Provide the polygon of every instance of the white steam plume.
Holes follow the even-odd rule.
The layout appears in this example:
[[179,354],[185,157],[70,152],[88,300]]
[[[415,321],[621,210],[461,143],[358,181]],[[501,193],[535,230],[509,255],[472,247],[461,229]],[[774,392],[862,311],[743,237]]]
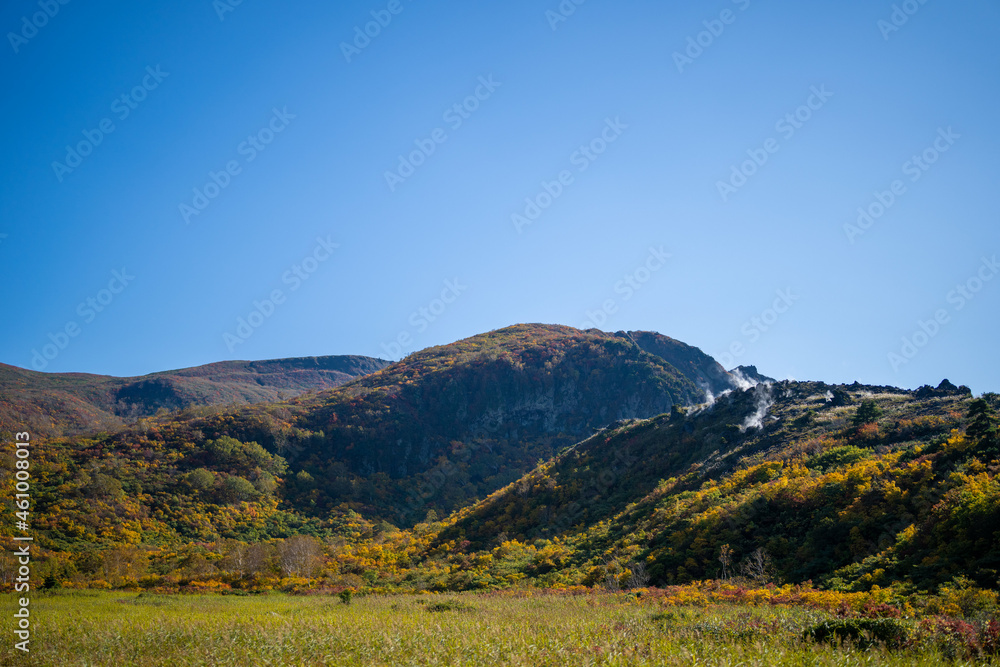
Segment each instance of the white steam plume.
[[736,385],[736,388],[742,391],[754,387],[757,383],[750,381],[739,369],[730,370],[730,375]]
[[755,412],[748,416],[741,427],[741,432],[751,428],[757,429],[762,428],[764,419],[767,415],[768,410],[774,405],[774,401],[771,383],[761,383],[755,389]]

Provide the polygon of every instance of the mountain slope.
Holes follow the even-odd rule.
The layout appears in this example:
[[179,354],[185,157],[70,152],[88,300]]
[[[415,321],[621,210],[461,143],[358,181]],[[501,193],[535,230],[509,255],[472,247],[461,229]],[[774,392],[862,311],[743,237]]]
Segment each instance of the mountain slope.
[[617,336],[628,338],[644,351],[659,357],[676,368],[700,388],[717,395],[736,386],[732,378],[719,363],[699,349],[658,333],[653,332],[633,331],[631,332],[617,332]]
[[[764,382],[738,390],[712,384],[715,364],[696,350],[656,334],[588,331],[540,325],[519,325],[424,351],[343,386],[278,403],[190,408],[142,420],[115,433],[31,441],[32,527],[43,571],[99,586],[137,586],[149,552],[156,563],[145,584],[174,586],[224,575],[229,583],[255,587],[279,568],[269,556],[250,569],[219,571],[252,553],[273,555],[302,541],[249,548],[246,544],[298,536],[319,536],[328,551],[327,572],[348,584],[450,590],[527,585],[614,585],[634,579],[660,585],[731,576],[742,561],[757,558],[756,581],[810,581],[841,591],[892,587],[893,595],[933,589],[957,576],[994,589],[1000,572],[1000,396],[978,397],[948,382],[916,390],[813,382]],[[14,455],[8,449],[0,474],[9,512],[14,513]],[[225,366],[185,375],[244,378],[247,368]],[[16,561],[0,553],[0,573],[13,571]]]
[[479,587],[500,574],[510,577],[510,564],[483,569],[463,565],[483,562],[484,554],[518,553],[518,569],[533,578],[558,569],[552,581],[594,584],[634,562],[644,563],[655,585],[724,576],[719,558],[725,544],[731,549],[731,569],[758,548],[766,550],[778,578],[796,582],[812,579],[838,589],[861,589],[892,584],[931,589],[957,575],[969,576],[981,586],[995,587],[1000,566],[1000,495],[996,409],[1000,396],[973,399],[969,391],[949,384],[915,391],[857,385],[829,386],[819,383],[786,382],[730,393],[706,408],[620,425],[578,444],[482,502],[458,513],[432,543],[428,556],[461,566],[448,585]]
[[[311,449],[302,464],[331,501],[343,496],[348,476],[385,476],[388,494],[366,508],[405,524],[421,519],[428,509],[450,511],[517,478],[536,463],[611,422],[669,412],[672,406],[702,402],[706,392],[697,385],[713,365],[725,380],[725,371],[701,351],[657,334],[637,334],[641,340],[660,341],[665,355],[646,353],[632,337],[547,325],[518,325],[409,355],[404,361],[334,391],[303,401],[309,413],[297,423],[324,436],[323,443]],[[353,493],[353,502],[366,502],[362,494]],[[387,516],[386,505],[396,511]]]
[[[446,514],[488,495],[609,422],[651,416],[705,400],[702,388],[661,357],[644,352],[634,342],[612,334],[541,325],[519,325],[410,355],[407,359],[338,388],[301,396],[284,403],[191,409],[147,420],[112,435],[65,439],[39,448],[37,464],[43,466],[43,451],[57,452],[49,462],[60,469],[51,475],[61,490],[47,499],[60,507],[46,538],[63,546],[99,541],[102,534],[168,541],[191,537],[281,535],[307,523],[318,531],[352,510],[369,517],[411,526],[433,510]],[[693,348],[674,343],[674,347],[705,368],[714,363]],[[251,508],[233,511],[235,501],[249,502]],[[218,377],[218,368],[199,372]]]
[[40,373],[0,363],[0,434],[22,429],[48,436],[82,433],[119,427],[125,422],[154,414],[160,409],[175,410],[191,406],[252,403],[282,400],[305,392],[335,387],[385,367],[389,362],[361,356],[327,356],[251,362],[231,361],[131,378],[125,378],[77,373]]

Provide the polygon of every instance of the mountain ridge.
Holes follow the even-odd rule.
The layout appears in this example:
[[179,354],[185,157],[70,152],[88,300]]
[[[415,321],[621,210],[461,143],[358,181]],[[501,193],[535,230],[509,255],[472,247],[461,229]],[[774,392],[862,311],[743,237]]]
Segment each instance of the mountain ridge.
[[46,436],[71,435],[117,428],[140,417],[148,417],[160,410],[171,411],[193,406],[248,403],[283,400],[305,392],[338,386],[387,366],[390,362],[356,355],[344,355],[255,361],[225,361],[132,377],[121,377],[83,373],[45,373],[0,363],[0,432],[29,429]]
[[[980,586],[994,587],[1000,567],[1000,531],[982,528],[1000,525],[998,395],[974,398],[969,388],[946,381],[912,390],[883,386],[771,380],[747,366],[736,379],[698,349],[653,332],[606,332],[524,323],[418,352],[342,385],[277,402],[192,407],[146,418],[113,432],[32,440],[33,528],[43,567],[77,581],[106,585],[113,570],[115,586],[138,585],[114,563],[157,561],[148,585],[178,586],[223,577],[228,585],[253,587],[279,568],[265,563],[251,572],[217,571],[248,548],[273,549],[291,539],[322,539],[331,576],[344,584],[442,590],[501,588],[521,583],[538,586],[602,585],[642,571],[658,586],[726,576],[720,553],[770,564],[769,577],[845,591],[890,586],[906,595],[966,575]],[[181,370],[185,376],[245,377],[246,365],[228,362],[214,368]],[[276,367],[316,372],[319,362],[305,358]],[[2,483],[13,486],[13,455],[7,452]],[[352,370],[369,370],[386,362],[363,360]]]
[[[815,580],[836,590],[861,590],[894,584],[904,591],[933,588],[956,576],[970,576],[979,586],[996,587],[1000,554],[1000,489],[994,481],[997,468],[997,394],[975,400],[967,389],[944,382],[938,390],[784,381],[730,392],[705,407],[617,425],[567,449],[490,497],[453,514],[427,548],[427,558],[460,565],[449,577],[447,586],[473,588],[487,584],[505,568],[478,569],[465,564],[481,562],[482,554],[520,552],[518,572],[541,580],[597,585],[632,562],[643,563],[657,586],[724,576],[717,557],[728,548],[736,561],[764,548],[773,577],[796,582]],[[747,418],[763,405],[767,405],[758,426],[747,427]]]
[[[420,502],[397,497],[408,509],[410,522],[416,518],[416,508],[449,511],[479,493],[488,493],[508,479],[502,469],[519,470],[611,422],[669,412],[674,404],[687,405],[703,402],[706,391],[696,383],[711,370],[724,379],[729,378],[720,365],[698,349],[649,331],[643,336],[661,345],[663,356],[648,353],[630,338],[595,330],[582,331],[561,325],[519,324],[416,352],[384,369],[342,387],[289,402],[310,412],[298,423],[301,428],[324,433],[320,451],[313,445],[308,454],[309,474],[318,479],[381,474],[400,480],[416,476],[416,483],[435,490]],[[429,481],[444,474],[441,469],[464,471],[458,476],[469,484],[464,490]],[[455,461],[451,451],[457,447],[464,462]]]

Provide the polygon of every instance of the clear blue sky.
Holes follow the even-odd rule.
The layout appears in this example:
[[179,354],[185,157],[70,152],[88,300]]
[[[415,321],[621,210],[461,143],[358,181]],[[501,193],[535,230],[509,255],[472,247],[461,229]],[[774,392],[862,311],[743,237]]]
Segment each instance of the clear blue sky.
[[[803,3],[789,0],[689,3],[589,0],[558,21],[559,2],[428,2],[423,0],[274,3],[247,0],[223,13],[209,0],[179,4],[68,2],[47,18],[37,1],[15,0],[0,9],[4,156],[0,185],[0,255],[5,315],[0,331],[0,361],[28,368],[133,375],[218,361],[352,353],[387,357],[402,334],[401,354],[524,321],[660,331],[734,364],[753,364],[774,377],[914,386],[947,378],[979,391],[1000,390],[996,336],[1000,280],[986,260],[1000,253],[999,6],[985,0],[909,2],[905,24],[888,0]],[[856,229],[859,206],[879,213],[878,193],[887,205],[882,216]],[[426,151],[413,172],[399,161],[419,147]],[[537,217],[525,198],[546,206]],[[278,289],[281,304],[263,303]]]

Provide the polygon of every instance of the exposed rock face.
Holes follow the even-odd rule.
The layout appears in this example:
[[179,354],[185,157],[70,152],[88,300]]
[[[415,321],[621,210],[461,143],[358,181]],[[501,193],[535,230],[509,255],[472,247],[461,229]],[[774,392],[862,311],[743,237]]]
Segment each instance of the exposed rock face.
[[747,365],[745,366],[740,366],[730,371],[731,374],[739,374],[739,376],[747,380],[752,384],[771,383],[775,383],[778,381],[774,379],[759,373],[757,367],[753,365]]
[[963,395],[972,393],[970,388],[963,385],[958,387],[945,378],[936,389],[929,385],[925,385],[915,390],[915,396],[922,398],[937,396]]

